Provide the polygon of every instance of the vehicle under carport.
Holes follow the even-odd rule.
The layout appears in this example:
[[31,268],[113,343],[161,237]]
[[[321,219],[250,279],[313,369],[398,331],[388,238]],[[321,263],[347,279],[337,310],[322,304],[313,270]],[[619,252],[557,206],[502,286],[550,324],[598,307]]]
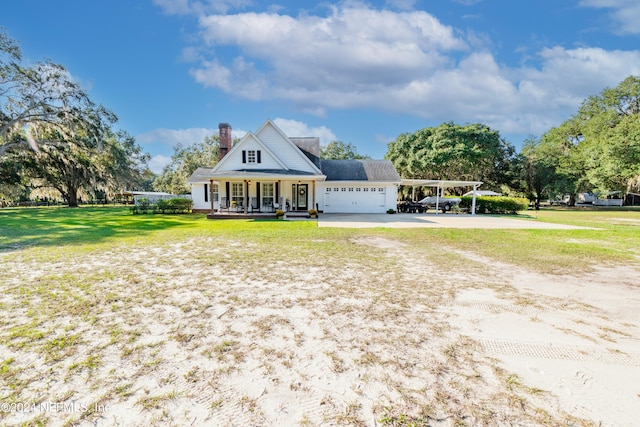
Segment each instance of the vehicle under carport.
[[437,215],[439,210],[440,210],[441,200],[443,200],[442,193],[445,188],[462,187],[472,187],[472,201],[471,214],[475,216],[477,191],[478,187],[484,183],[481,181],[465,181],[443,180],[433,180],[411,179],[402,179],[402,185],[413,186],[412,199],[415,203],[415,187],[436,187],[436,196],[435,210]]

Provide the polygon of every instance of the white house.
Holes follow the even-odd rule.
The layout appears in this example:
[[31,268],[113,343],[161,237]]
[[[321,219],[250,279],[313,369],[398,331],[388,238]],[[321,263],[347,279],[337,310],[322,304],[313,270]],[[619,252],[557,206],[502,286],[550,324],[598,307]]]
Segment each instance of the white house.
[[272,121],[268,120],[255,132],[249,132],[237,143],[232,146],[231,125],[224,123],[219,124],[220,138],[220,160],[215,167],[200,167],[190,177],[194,211],[208,212],[212,214],[231,212],[238,213],[273,212],[277,209],[293,212],[303,212],[314,209],[327,213],[383,213],[396,207],[398,186],[402,181],[391,162],[386,160],[320,160],[319,137],[288,137]]

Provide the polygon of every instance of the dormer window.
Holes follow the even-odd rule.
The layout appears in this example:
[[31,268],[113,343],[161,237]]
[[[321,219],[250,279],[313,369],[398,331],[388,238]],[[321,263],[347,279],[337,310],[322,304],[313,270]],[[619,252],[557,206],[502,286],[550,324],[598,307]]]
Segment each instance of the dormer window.
[[243,150],[242,153],[242,159],[243,163],[261,163],[261,151],[259,150]]

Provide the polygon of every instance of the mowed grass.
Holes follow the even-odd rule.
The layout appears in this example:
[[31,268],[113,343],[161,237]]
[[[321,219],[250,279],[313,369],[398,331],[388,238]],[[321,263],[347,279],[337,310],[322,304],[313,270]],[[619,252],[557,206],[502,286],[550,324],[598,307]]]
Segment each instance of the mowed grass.
[[546,222],[586,227],[590,229],[564,230],[532,229],[474,229],[470,230],[458,229],[436,229],[413,231],[394,230],[394,232],[416,245],[427,245],[440,246],[472,252],[495,261],[500,261],[544,273],[570,274],[574,272],[586,272],[596,266],[611,267],[620,265],[635,267],[640,259],[640,209],[595,209],[581,208],[579,209],[545,209],[538,211],[521,212],[518,218],[535,222]]
[[[564,274],[594,266],[638,265],[640,242],[640,212],[615,210],[583,212],[565,210],[541,211],[531,220],[569,223],[596,228],[583,230],[371,229],[318,228],[315,221],[207,220],[204,215],[133,215],[124,207],[0,209],[0,308],[6,315],[0,321],[0,398],[7,402],[88,400],[130,412],[134,406],[140,425],[185,424],[176,402],[210,393],[210,414],[238,407],[248,425],[265,425],[257,396],[248,388],[239,394],[223,391],[240,376],[242,384],[257,381],[274,395],[311,396],[324,408],[329,425],[366,425],[364,401],[382,425],[427,425],[443,416],[464,425],[521,424],[578,425],[567,413],[546,414],[526,387],[514,387],[510,377],[472,351],[473,344],[453,333],[440,306],[450,300],[465,282],[448,281],[451,273],[481,276],[482,266],[455,252],[463,252],[541,272]],[[318,377],[348,378],[354,366],[361,370],[363,383],[374,391],[381,383],[390,400],[357,400],[360,391],[346,388],[317,399]],[[74,425],[93,420],[94,413],[71,414],[64,425]],[[300,415],[298,425],[313,425],[313,413]],[[351,396],[342,406],[334,400],[340,392]],[[32,420],[31,425],[47,425],[47,414]],[[487,384],[503,388],[489,394]]]
[[142,242],[176,240],[198,236],[213,236],[217,238],[237,240],[295,254],[300,247],[319,252],[329,242],[322,239],[339,241],[350,236],[372,234],[391,234],[412,244],[434,246],[444,245],[475,252],[503,261],[548,271],[577,262],[589,264],[625,264],[637,260],[640,255],[640,210],[614,209],[547,209],[534,213],[530,211],[519,217],[534,221],[552,222],[594,228],[595,230],[510,230],[454,229],[396,230],[380,229],[372,231],[329,229],[319,230],[313,221],[305,222],[258,220],[239,220],[209,221],[202,215],[132,215],[127,208],[99,207],[84,207],[76,209],[57,208],[0,209],[0,251],[30,248],[73,247],[65,250],[98,249],[115,243],[138,244]]

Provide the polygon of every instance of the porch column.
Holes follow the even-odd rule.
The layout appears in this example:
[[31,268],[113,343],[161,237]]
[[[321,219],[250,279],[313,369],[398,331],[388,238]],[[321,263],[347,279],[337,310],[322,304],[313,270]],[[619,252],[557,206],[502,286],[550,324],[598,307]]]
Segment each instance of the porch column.
[[245,184],[245,188],[243,200],[243,204],[244,214],[247,214],[248,212],[248,204],[249,196],[248,198],[249,188],[249,181],[245,180],[244,183]]
[[213,179],[210,179],[209,184],[209,192],[210,208],[210,212],[212,216],[214,213],[214,206],[213,193],[214,195],[213,188]]

